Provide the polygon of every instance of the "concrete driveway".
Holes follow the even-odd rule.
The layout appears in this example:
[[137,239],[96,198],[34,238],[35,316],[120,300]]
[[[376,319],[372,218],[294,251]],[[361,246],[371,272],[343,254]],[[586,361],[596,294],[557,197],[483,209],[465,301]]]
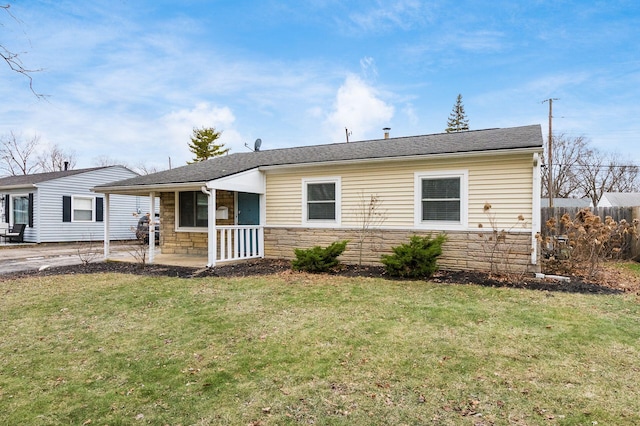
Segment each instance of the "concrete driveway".
[[[103,261],[103,242],[86,243],[54,243],[32,244],[0,244],[0,274],[32,270],[37,270],[48,267],[73,265],[83,263],[83,259],[94,261]],[[110,242],[110,260],[135,261],[132,255],[135,242]]]

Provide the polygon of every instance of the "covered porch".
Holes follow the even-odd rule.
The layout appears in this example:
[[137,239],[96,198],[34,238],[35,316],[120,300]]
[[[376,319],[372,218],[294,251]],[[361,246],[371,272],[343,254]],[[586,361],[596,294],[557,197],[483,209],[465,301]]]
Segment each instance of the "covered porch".
[[[105,193],[105,234],[108,235],[110,225],[117,219],[118,213],[111,211],[110,195],[115,194],[148,196],[149,201],[148,212],[160,212],[158,219],[151,213],[148,229],[148,241],[156,241],[156,232],[161,233],[157,244],[148,244],[137,248],[145,251],[145,263],[200,267],[212,267],[222,264],[264,257],[264,177],[257,169],[246,172],[214,181],[174,184],[111,188],[99,191]],[[109,259],[111,254],[109,240],[104,241],[104,258]]]

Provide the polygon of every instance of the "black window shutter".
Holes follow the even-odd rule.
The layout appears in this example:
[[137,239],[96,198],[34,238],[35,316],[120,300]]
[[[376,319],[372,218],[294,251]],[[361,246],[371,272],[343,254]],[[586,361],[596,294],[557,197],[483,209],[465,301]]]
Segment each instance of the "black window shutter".
[[29,192],[28,197],[28,225],[31,229],[33,226],[33,219],[34,199],[34,194]]
[[10,211],[9,213],[10,207],[10,195],[6,193],[5,198],[4,221],[5,223],[9,223],[10,219]]
[[101,197],[97,197],[96,200],[96,221],[98,222],[102,222],[104,221],[104,217],[103,198]]
[[71,222],[71,197],[69,196],[63,196],[63,222]]

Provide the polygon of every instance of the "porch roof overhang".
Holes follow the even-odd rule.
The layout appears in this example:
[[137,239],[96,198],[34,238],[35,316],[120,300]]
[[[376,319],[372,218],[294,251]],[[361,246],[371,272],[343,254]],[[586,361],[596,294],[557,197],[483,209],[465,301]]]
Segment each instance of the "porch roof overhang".
[[102,186],[98,188],[93,188],[92,191],[99,193],[110,194],[146,196],[152,192],[199,191],[203,186],[208,189],[223,190],[264,194],[266,190],[266,184],[263,172],[256,168],[254,169],[208,181],[200,181],[143,185],[119,186]]
[[141,185],[119,186],[104,186],[91,188],[93,192],[108,194],[146,196],[152,192],[169,192],[176,191],[199,190],[202,186],[206,185],[206,182],[185,182],[183,183],[171,183],[161,184]]

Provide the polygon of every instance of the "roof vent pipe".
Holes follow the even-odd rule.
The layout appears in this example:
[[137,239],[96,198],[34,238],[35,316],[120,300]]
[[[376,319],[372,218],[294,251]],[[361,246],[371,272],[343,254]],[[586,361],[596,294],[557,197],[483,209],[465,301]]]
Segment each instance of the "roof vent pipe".
[[69,167],[69,161],[64,161],[64,171],[67,171]]
[[384,129],[383,127],[384,135],[384,139],[389,139],[389,137],[390,127],[385,127]]

